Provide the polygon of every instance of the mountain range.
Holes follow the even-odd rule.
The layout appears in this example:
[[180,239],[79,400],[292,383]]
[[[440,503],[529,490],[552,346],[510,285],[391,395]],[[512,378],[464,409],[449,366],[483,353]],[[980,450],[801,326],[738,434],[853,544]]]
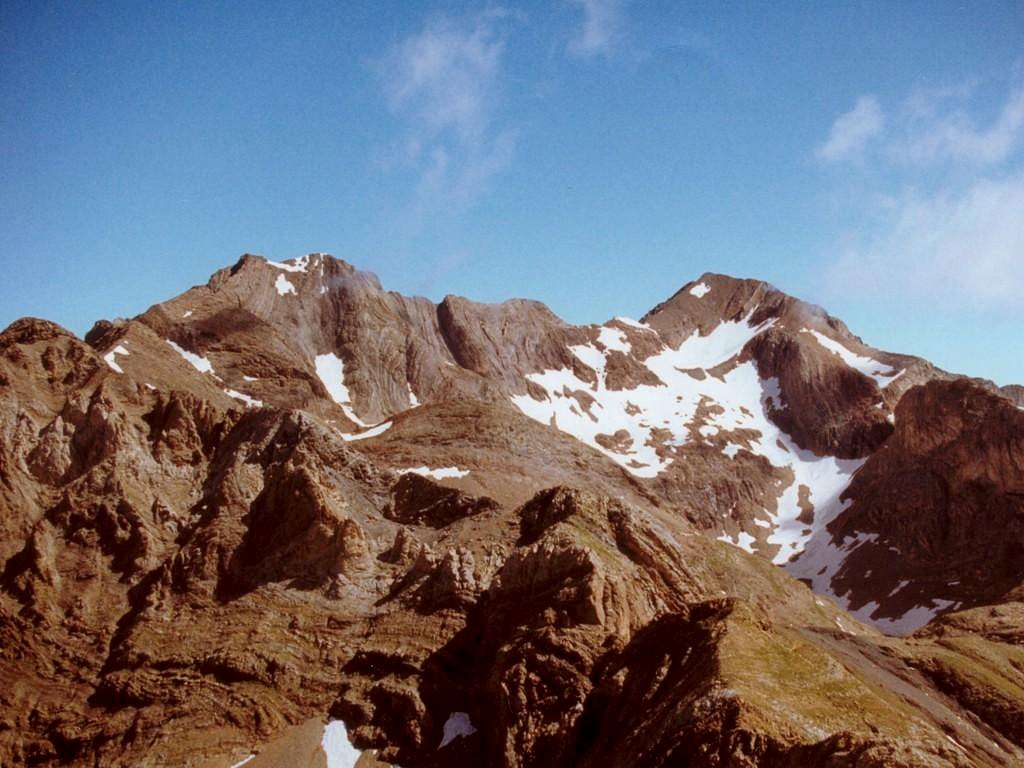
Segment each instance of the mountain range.
[[873,349],[829,313],[760,281],[705,273],[637,320],[617,316],[602,325],[571,326],[535,300],[482,304],[451,295],[437,303],[384,290],[375,276],[322,253],[282,262],[247,255],[199,285],[132,318],[98,322],[82,339],[45,319],[21,318],[0,335],[0,764],[119,766],[637,766],[1024,766],[1024,389],[947,372],[918,357]]

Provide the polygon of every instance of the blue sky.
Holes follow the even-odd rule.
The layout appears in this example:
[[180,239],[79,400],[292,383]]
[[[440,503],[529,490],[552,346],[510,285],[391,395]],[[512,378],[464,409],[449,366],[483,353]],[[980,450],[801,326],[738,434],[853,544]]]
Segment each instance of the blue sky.
[[490,302],[520,295],[540,299],[571,322],[599,322],[619,313],[638,316],[704,270],[760,278],[829,309],[872,345],[925,356],[941,366],[1010,383],[1024,380],[1024,4],[1000,3],[737,4],[585,0],[509,3],[47,3],[2,1],[0,21],[0,326],[24,314],[48,317],[82,334],[96,318],[132,315],[195,284],[247,251],[280,259],[323,250],[377,273],[387,288],[437,298],[451,292]]

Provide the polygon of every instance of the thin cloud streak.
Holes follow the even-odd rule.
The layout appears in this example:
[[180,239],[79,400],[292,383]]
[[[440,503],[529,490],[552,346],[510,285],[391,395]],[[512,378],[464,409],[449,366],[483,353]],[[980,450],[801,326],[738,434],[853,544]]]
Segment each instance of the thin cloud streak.
[[885,159],[893,163],[928,165],[947,162],[984,166],[1002,163],[1024,142],[1024,85],[1018,85],[1010,91],[997,117],[989,127],[979,127],[964,105],[974,90],[972,85],[913,92],[905,101],[892,119],[887,119],[876,96],[869,94],[860,96],[852,109],[836,118],[826,141],[814,151],[820,160],[832,163],[862,160],[870,144],[879,143],[884,149]]
[[957,311],[1019,313],[1024,307],[1024,172],[1017,153],[1024,137],[1024,87],[1014,84],[1000,103],[996,118],[982,128],[966,109],[975,87],[970,85],[913,92],[886,122],[874,97],[860,97],[857,108],[836,120],[828,140],[815,154],[826,160],[865,163],[877,188],[869,195],[860,194],[860,210],[876,222],[869,232],[842,247],[838,257],[828,260],[825,270],[828,287],[838,294],[857,292],[878,298],[938,302]]
[[877,98],[872,95],[865,95],[860,97],[850,111],[838,117],[832,125],[828,139],[816,151],[816,156],[823,161],[832,162],[847,160],[860,155],[870,141],[881,134],[885,125],[885,119]]
[[978,128],[968,113],[960,108],[945,114],[931,116],[908,127],[906,140],[895,142],[891,149],[895,156],[924,164],[945,160],[982,165],[990,165],[1002,162],[1018,147],[1024,134],[1024,87],[1018,87],[1010,95],[993,124],[987,128]]
[[495,115],[499,100],[507,26],[513,15],[496,8],[463,20],[440,16],[390,48],[380,68],[383,95],[390,111],[402,124],[405,135],[383,166],[411,168],[418,177],[414,192],[413,211],[415,219],[439,211],[454,212],[474,205],[486,190],[490,180],[509,165],[515,151],[516,131],[495,126]]
[[955,309],[1024,310],[1024,171],[1005,176],[977,180],[962,191],[924,194],[911,189],[887,203],[886,224],[872,239],[849,246],[828,269],[829,282],[835,291],[856,291],[886,299],[917,297],[941,302]]
[[622,21],[622,0],[569,0],[573,4],[580,8],[583,15],[582,23],[575,37],[570,41],[568,49],[571,54],[584,58],[610,54],[618,37]]

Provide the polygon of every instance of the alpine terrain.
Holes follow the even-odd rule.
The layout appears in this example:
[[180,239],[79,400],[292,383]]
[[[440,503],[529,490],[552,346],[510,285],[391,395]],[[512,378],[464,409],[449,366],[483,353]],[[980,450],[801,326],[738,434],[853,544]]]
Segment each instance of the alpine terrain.
[[439,303],[385,291],[374,276],[322,253],[277,263],[249,254],[196,287],[129,320],[99,321],[82,340],[50,321],[24,317],[0,333],[0,764],[44,766],[392,766],[625,767],[716,766],[1024,766],[1024,390],[948,373],[922,359],[869,348],[838,319],[763,282],[704,273],[638,320],[617,317],[600,326],[571,326],[534,300],[487,305],[450,295]]

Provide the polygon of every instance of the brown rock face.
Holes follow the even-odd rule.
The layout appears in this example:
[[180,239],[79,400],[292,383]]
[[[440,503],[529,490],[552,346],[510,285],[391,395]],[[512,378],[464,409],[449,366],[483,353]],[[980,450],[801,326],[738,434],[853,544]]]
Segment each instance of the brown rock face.
[[773,419],[801,445],[819,454],[834,455],[843,458],[857,458],[868,455],[878,448],[893,431],[883,410],[877,407],[883,397],[875,382],[852,368],[837,363],[835,355],[801,333],[795,335],[773,329],[752,341],[751,353],[757,361],[761,377],[777,379],[782,400],[788,406],[772,412]]
[[[846,562],[835,583],[840,593],[850,588],[859,602],[881,601],[881,615],[894,615],[903,607],[941,599],[945,604],[974,605],[1002,600],[1024,580],[1024,411],[969,381],[935,381],[907,392],[897,407],[895,434],[855,477],[847,493],[854,503],[830,526],[837,540],[865,531],[878,532],[878,540],[859,547]],[[898,550],[899,558],[886,557],[884,551]]]
[[[327,765],[321,740],[360,752],[358,766],[882,766],[999,766],[1024,764],[1021,586],[1024,412],[992,385],[958,379],[918,359],[871,350],[835,319],[760,282],[706,274],[637,322],[619,318],[600,326],[570,326],[537,302],[517,300],[490,307],[452,296],[437,304],[384,291],[375,277],[321,253],[277,265],[253,255],[134,319],[98,323],[83,342],[47,321],[24,318],[0,334],[0,765],[225,766]],[[888,637],[860,622],[774,565],[790,558],[824,565],[822,593],[895,623],[946,612],[909,638]]]
[[393,520],[406,524],[425,525],[436,528],[442,528],[457,520],[484,512],[496,510],[499,506],[497,502],[486,497],[476,498],[454,489],[444,487],[428,479],[415,474],[406,474],[394,485],[392,507],[384,513]]

